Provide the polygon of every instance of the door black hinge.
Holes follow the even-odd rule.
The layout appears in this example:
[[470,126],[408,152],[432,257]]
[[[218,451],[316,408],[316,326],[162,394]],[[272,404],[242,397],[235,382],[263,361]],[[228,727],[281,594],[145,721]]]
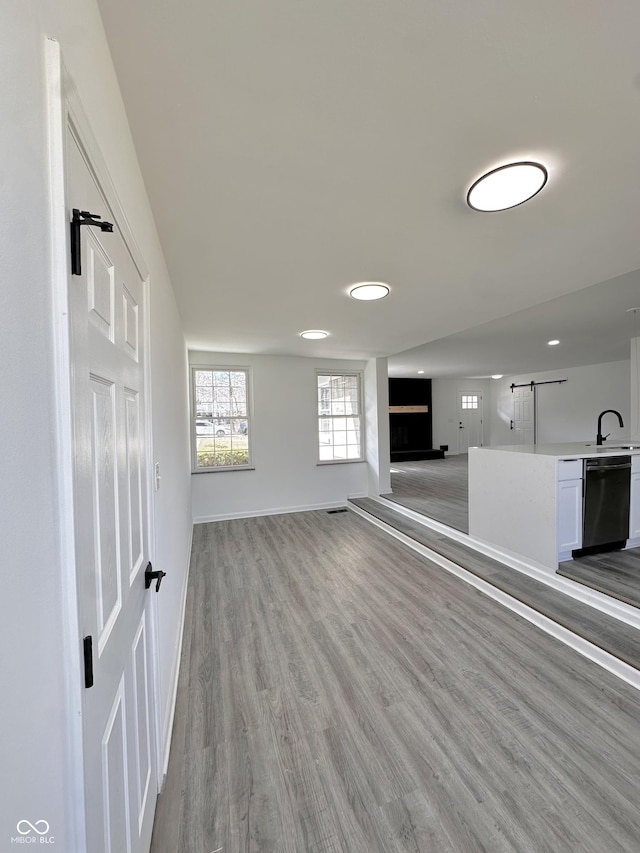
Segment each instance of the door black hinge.
[[83,639],[84,663],[84,672],[85,688],[89,688],[93,686],[94,682],[93,671],[93,662],[92,637],[90,634]]

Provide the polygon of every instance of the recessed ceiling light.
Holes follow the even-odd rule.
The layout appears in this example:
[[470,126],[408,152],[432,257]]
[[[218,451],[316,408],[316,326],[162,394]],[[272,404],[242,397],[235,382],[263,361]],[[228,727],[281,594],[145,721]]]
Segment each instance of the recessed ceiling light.
[[328,332],[320,330],[307,330],[300,333],[300,336],[305,339],[312,340],[320,340],[328,337]]
[[542,165],[534,162],[518,162],[498,167],[476,180],[470,188],[467,195],[467,203],[475,210],[488,212],[504,210],[514,207],[528,200],[537,194],[545,185],[548,175],[546,168]]
[[559,345],[560,341],[556,339],[548,341],[548,345],[550,346],[554,346]]
[[420,374],[424,374],[425,371],[423,370],[418,370],[417,373]]
[[501,374],[494,374],[496,375],[492,375],[491,378],[496,380],[499,379],[503,378],[503,375]]
[[385,297],[389,294],[390,290],[389,286],[383,283],[377,282],[363,282],[352,287],[349,291],[349,295],[355,299],[363,301],[371,301],[380,299]]

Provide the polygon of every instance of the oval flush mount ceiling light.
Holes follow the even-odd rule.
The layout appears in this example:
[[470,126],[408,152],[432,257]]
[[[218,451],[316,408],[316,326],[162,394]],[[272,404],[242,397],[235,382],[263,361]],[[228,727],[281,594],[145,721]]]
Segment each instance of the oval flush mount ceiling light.
[[501,166],[489,172],[474,182],[467,193],[467,202],[471,208],[479,211],[490,212],[505,210],[519,205],[535,196],[547,184],[548,172],[543,165],[533,162],[517,162]]
[[554,339],[547,342],[549,346],[554,346],[559,345],[560,341],[558,339]]
[[328,337],[329,333],[325,331],[321,330],[307,330],[300,333],[301,337],[308,340],[320,340]]
[[491,376],[492,379],[497,380],[503,378],[503,375],[501,374],[496,374]]
[[389,294],[390,290],[389,286],[383,283],[377,282],[363,282],[350,288],[349,295],[355,299],[363,301],[371,301],[381,299],[385,297]]
[[424,374],[425,371],[423,370],[418,370],[417,373],[420,374]]

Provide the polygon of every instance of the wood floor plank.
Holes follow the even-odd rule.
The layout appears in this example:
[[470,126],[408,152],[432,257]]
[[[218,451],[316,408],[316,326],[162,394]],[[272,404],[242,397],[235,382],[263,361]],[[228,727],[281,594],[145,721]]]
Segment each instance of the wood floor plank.
[[640,708],[639,693],[487,597],[382,533],[356,514],[308,513],[207,524],[196,528],[169,775],[158,803],[152,853],[210,853],[215,850],[338,853],[425,851],[432,853],[628,853],[637,849],[640,836]]
[[232,840],[231,830],[234,825],[230,818],[229,787],[228,783],[229,771],[229,747],[225,742],[213,747],[207,747],[190,756],[183,766],[182,783],[184,794],[182,798],[182,813],[178,828],[177,850],[208,851],[230,849]]
[[442,459],[413,461],[393,463],[391,467],[391,481],[392,493],[385,497],[463,532],[468,532],[468,454],[460,454],[446,457]]
[[270,726],[274,739],[283,784],[282,788],[295,815],[291,821],[291,831],[296,837],[295,849],[329,853],[340,850],[339,832],[318,773],[301,717],[298,713],[295,699],[284,690],[278,689],[262,694],[269,711]]
[[640,607],[640,548],[632,548],[587,556],[561,563],[558,568],[558,574],[609,595],[636,607]]
[[632,666],[640,669],[640,634],[635,628],[570,597],[560,594],[556,590],[541,582],[494,560],[467,546],[397,513],[394,509],[369,498],[359,498],[350,501],[377,518],[458,565],[482,578],[497,588],[529,606]]

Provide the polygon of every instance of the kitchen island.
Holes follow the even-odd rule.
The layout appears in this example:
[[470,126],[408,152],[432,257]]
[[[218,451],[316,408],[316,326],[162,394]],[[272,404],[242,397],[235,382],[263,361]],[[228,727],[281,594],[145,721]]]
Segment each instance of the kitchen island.
[[555,572],[559,561],[571,559],[573,551],[582,548],[583,526],[583,494],[584,460],[605,457],[631,457],[631,475],[629,529],[626,537],[628,547],[640,547],[640,442],[629,441],[610,446],[587,442],[539,445],[469,448],[469,535],[533,562],[551,572]]

